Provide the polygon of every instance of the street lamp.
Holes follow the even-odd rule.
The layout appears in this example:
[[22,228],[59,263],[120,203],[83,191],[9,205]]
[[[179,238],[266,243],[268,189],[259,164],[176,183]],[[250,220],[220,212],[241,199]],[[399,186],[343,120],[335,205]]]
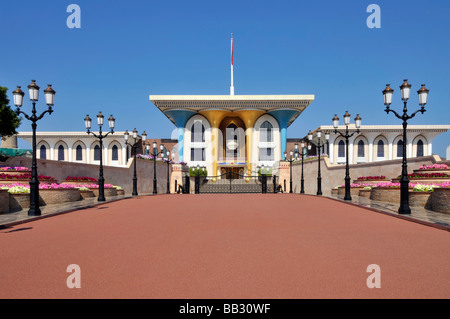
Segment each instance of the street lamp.
[[[136,164],[137,160],[138,140],[138,133],[136,129],[136,127],[133,131],[133,135],[134,143],[128,143],[129,135],[128,131],[127,130],[124,134],[125,143],[126,145],[130,145],[134,151],[134,168],[133,183],[133,187],[132,196],[138,196],[137,185],[137,177]],[[147,135],[145,131],[142,134],[142,142],[146,142]]]
[[[304,157],[305,147],[305,143],[302,139],[300,146],[301,146],[301,156],[302,160],[301,175],[301,189],[300,193],[303,194],[305,193],[304,186]],[[298,144],[296,144],[296,147],[298,147]],[[312,146],[308,145],[310,149],[310,147]]]
[[[157,186],[156,167],[156,160],[159,154],[163,155],[164,154],[164,144],[160,144],[160,151],[158,151],[156,142],[155,140],[152,144],[153,147],[151,155],[152,155],[154,163],[154,167],[153,186],[153,194],[156,195],[157,193]],[[148,145],[146,146],[147,150],[149,151],[150,146]]]
[[349,129],[350,119],[351,115],[346,111],[344,115],[344,123],[346,127],[345,133],[338,131],[339,119],[336,114],[332,120],[335,134],[338,134],[345,139],[346,145],[346,162],[345,185],[345,193],[344,200],[352,200],[351,196],[350,187],[349,163],[349,138],[356,134],[360,134],[361,118],[358,113],[355,119],[355,123],[356,131],[350,134]]
[[104,117],[100,111],[97,116],[97,120],[99,128],[99,134],[96,134],[90,131],[92,121],[88,114],[85,119],[85,126],[87,130],[87,135],[92,134],[95,138],[99,139],[100,147],[100,159],[99,180],[98,178],[99,186],[99,190],[98,201],[100,202],[105,201],[104,190],[103,164],[102,162],[103,156],[103,139],[107,137],[110,134],[114,134],[115,118],[111,115],[108,120],[110,131],[103,135],[102,128],[104,121]]
[[[201,174],[205,172],[206,171],[206,167],[202,166],[201,167],[198,163],[196,168],[197,169],[193,172],[195,177],[195,194],[199,194],[200,192],[200,178]],[[231,178],[230,181],[231,183]]]
[[[166,159],[167,167],[167,187],[166,194],[170,194],[170,172],[169,174],[170,169],[170,165],[172,161],[173,158],[175,158],[175,156],[174,152],[170,153],[168,150],[166,154],[167,156],[167,161]],[[170,156],[171,154],[171,158]]]
[[32,138],[32,161],[30,187],[30,207],[28,212],[28,216],[41,216],[41,211],[39,205],[39,184],[37,171],[36,148],[36,134],[37,122],[47,113],[52,114],[52,108],[54,105],[55,92],[49,84],[47,89],[44,90],[45,98],[48,109],[38,116],[36,114],[36,103],[39,98],[39,87],[35,82],[37,82],[34,79],[28,87],[29,94],[32,105],[32,114],[31,116],[20,110],[23,104],[23,98],[25,94],[19,85],[13,93],[14,101],[16,108],[15,113],[18,115],[23,114],[27,120],[31,121],[33,133]]
[[[321,146],[320,141],[321,143],[321,135],[322,133],[320,129],[318,129],[316,133],[316,135],[318,139],[317,145],[318,161],[318,165],[317,190],[317,195],[322,195],[321,184],[321,179],[322,181],[321,174],[320,155],[320,150]],[[313,136],[313,135],[311,131],[309,131],[308,135],[308,139],[312,144]],[[325,138],[327,139],[329,138],[329,134],[325,134]]]
[[[293,157],[294,153],[291,149],[290,153],[290,157],[288,160],[287,156],[287,152],[284,152],[285,161],[289,162],[290,164],[290,188],[289,193],[293,193],[293,188],[292,171],[292,163],[293,163],[295,159]],[[298,149],[298,144],[294,144],[296,145],[296,149]]]
[[422,83],[422,87],[417,91],[419,100],[419,104],[422,108],[409,115],[407,113],[407,102],[410,96],[411,86],[405,79],[404,82],[400,87],[401,93],[401,97],[404,103],[403,114],[399,115],[396,111],[390,109],[394,90],[390,88],[390,84],[387,84],[385,90],[383,90],[384,102],[386,107],[385,111],[388,115],[392,111],[396,117],[402,120],[403,124],[403,149],[402,172],[400,182],[401,186],[400,199],[400,206],[398,212],[400,214],[411,214],[411,210],[409,206],[409,183],[407,165],[406,147],[407,141],[407,121],[415,116],[419,112],[424,113],[428,98],[429,91]]

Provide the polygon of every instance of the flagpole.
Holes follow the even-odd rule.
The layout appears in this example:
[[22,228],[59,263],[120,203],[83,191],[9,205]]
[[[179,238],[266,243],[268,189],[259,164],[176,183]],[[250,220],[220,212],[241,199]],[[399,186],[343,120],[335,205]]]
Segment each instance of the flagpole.
[[231,32],[231,78],[230,95],[234,96],[234,68],[233,49],[233,35]]

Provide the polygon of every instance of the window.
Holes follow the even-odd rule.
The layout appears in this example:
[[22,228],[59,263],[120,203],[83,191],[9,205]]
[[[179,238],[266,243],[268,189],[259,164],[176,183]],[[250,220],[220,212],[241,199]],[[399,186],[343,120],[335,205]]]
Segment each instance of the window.
[[99,145],[96,145],[94,148],[94,161],[100,161],[100,149]]
[[46,156],[46,147],[45,145],[41,145],[40,150],[40,159],[47,159]]
[[82,153],[82,149],[81,145],[78,145],[76,148],[76,161],[82,161],[83,159]]
[[273,140],[273,126],[267,121],[266,121],[261,125],[260,130],[260,142],[272,142]]
[[379,140],[377,146],[377,157],[380,158],[384,158],[385,154],[384,156],[384,144],[383,140]]
[[417,157],[423,157],[424,155],[424,144],[422,140],[419,140],[417,143]]
[[191,161],[205,161],[206,159],[205,152],[205,148],[191,148]]
[[360,140],[358,143],[358,157],[362,158],[365,157],[365,146],[364,141]]
[[397,157],[403,157],[403,141],[401,140],[400,139],[397,143]]
[[340,140],[338,144],[338,157],[345,157],[345,142],[342,140]]
[[274,153],[272,148],[260,148],[259,155],[259,161],[274,161]]
[[192,126],[191,129],[191,142],[205,142],[205,128],[201,121],[200,120],[196,120]]
[[[260,142],[267,143],[273,142],[274,141],[273,134],[273,128],[272,124],[268,121],[264,121],[260,127]],[[273,148],[267,148],[261,147],[259,151],[259,161],[274,161],[274,152]]]
[[64,146],[62,145],[61,144],[58,148],[58,161],[64,161]]
[[112,150],[112,161],[118,161],[118,149],[117,145],[113,145]]

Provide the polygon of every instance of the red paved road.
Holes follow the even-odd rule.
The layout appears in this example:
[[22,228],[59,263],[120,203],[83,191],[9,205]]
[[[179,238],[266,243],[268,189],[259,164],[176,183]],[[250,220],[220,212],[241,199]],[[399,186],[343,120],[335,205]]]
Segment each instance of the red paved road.
[[[328,199],[310,196],[269,194],[265,195],[178,195],[133,198],[17,226],[0,231],[0,298],[345,298],[450,298],[450,233],[445,231],[395,218]],[[366,284],[367,268],[371,263],[381,266],[381,289],[369,289]],[[78,264],[81,269],[81,289],[68,289],[66,267],[71,264]]]

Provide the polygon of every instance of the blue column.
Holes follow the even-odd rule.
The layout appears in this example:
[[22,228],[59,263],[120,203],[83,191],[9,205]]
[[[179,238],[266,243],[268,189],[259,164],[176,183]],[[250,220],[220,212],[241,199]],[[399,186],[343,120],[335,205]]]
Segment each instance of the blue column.
[[179,161],[182,162],[184,158],[183,156],[184,146],[184,126],[182,127],[178,127],[178,149]]
[[183,161],[184,157],[184,134],[185,126],[190,117],[196,114],[196,112],[187,110],[174,109],[172,110],[168,110],[164,111],[165,115],[177,126],[178,144],[178,148],[179,162]]
[[[280,129],[281,147],[281,158],[284,158],[284,154],[286,150],[287,146],[287,126],[285,125],[283,127],[282,125]],[[284,124],[286,123],[282,123]]]
[[300,110],[286,109],[279,109],[281,110],[277,110],[269,111],[268,113],[276,118],[280,126],[281,152],[281,158],[284,158],[284,152],[286,151],[287,145],[287,127],[290,122],[298,116],[301,112]]

